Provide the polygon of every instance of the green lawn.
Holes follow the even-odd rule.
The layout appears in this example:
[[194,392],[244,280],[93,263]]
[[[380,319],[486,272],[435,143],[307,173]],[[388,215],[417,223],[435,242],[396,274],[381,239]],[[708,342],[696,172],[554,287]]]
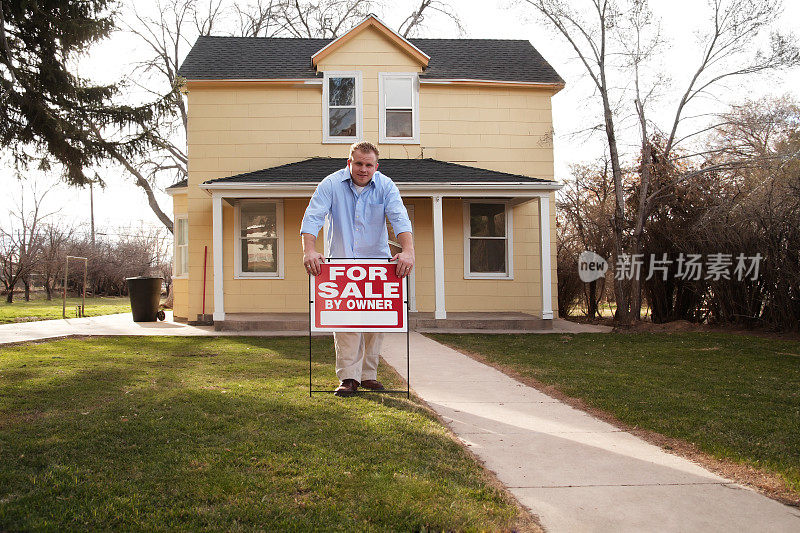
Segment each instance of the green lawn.
[[[98,529],[152,531],[173,530],[349,531],[508,530],[532,524],[425,408],[405,397],[371,394],[342,400],[329,394],[308,395],[308,340],[304,338],[229,338],[115,337],[84,340],[72,339],[0,348],[0,530]],[[314,338],[314,385],[325,388],[334,386],[332,339]],[[403,385],[384,368],[380,378],[393,388]]]
[[555,387],[567,395],[585,400],[590,405],[611,413],[624,423],[694,443],[703,451],[717,458],[751,465],[781,476],[790,490],[800,495],[800,342],[775,340],[749,336],[718,333],[667,334],[493,335],[429,335],[434,339],[457,348],[480,354],[492,363],[510,368],[522,375]]
[[[0,324],[55,319],[62,319],[62,301],[61,297],[48,301],[42,298],[33,299],[27,303],[19,294],[15,294],[14,302],[10,304],[3,299],[0,303]],[[85,310],[85,316],[95,316],[118,313],[131,312],[129,297],[94,297],[86,299]],[[82,302],[81,298],[67,298],[66,307],[66,318],[76,318],[76,309]]]

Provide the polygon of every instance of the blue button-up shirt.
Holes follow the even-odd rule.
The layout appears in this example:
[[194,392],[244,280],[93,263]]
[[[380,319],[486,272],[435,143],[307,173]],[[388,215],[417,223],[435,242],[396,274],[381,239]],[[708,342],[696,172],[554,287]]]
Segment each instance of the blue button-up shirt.
[[387,217],[396,234],[413,231],[406,208],[403,204],[397,187],[390,178],[376,170],[371,180],[359,194],[351,178],[349,169],[345,167],[323,179],[317,187],[304,214],[300,232],[316,236],[324,225],[325,217],[329,220],[326,247],[328,257],[341,258],[391,258],[388,242],[388,233],[385,221]]

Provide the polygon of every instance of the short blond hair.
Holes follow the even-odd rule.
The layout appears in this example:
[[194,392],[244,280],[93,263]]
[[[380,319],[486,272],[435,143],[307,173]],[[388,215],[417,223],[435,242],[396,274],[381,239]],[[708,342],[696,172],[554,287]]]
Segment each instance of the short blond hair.
[[352,160],[354,151],[359,151],[365,153],[374,153],[377,160],[379,157],[379,151],[377,147],[373,144],[367,141],[361,141],[352,144],[350,148],[349,159]]

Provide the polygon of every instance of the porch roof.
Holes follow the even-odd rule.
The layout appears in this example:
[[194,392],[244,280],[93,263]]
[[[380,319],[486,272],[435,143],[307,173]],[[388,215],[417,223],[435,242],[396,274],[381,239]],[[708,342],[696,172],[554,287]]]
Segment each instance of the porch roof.
[[[551,185],[555,188],[559,188],[558,184],[551,180],[479,168],[427,158],[421,159],[408,159],[386,158],[379,161],[379,170],[398,184],[408,183],[421,184],[449,184],[453,182],[475,184],[534,184]],[[228,177],[214,179],[204,182],[202,186],[218,184],[282,184],[293,183],[316,184],[324,177],[345,167],[347,160],[340,158],[314,157],[309,159]]]

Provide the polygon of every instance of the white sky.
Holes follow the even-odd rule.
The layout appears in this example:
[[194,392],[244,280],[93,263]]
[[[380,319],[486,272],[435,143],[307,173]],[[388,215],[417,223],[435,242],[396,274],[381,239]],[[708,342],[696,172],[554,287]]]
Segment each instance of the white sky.
[[[588,139],[570,134],[588,127],[598,115],[591,87],[566,43],[527,15],[531,12],[507,0],[452,0],[469,38],[528,39],[567,82],[567,88],[553,98],[556,179],[566,179],[569,164],[593,159],[602,153],[603,136]],[[693,33],[704,19],[698,8],[704,4],[698,0],[651,0],[652,9],[663,19],[663,33],[672,43],[671,49],[660,58],[665,73],[673,79],[675,87],[683,87],[698,56]],[[109,186],[104,190],[95,189],[94,201],[96,226],[111,231],[122,226],[161,225],[148,206],[144,194],[121,169],[111,168],[100,173]],[[130,64],[143,52],[134,37],[120,32],[98,46],[80,63],[80,74],[102,81],[112,81],[117,75],[130,71]],[[60,186],[52,175],[38,178],[39,188],[53,188],[46,201],[48,211],[60,209],[58,216],[65,222],[88,226],[89,191]],[[788,94],[800,99],[800,72],[795,71],[770,79],[749,79],[746,87],[735,83],[721,96],[725,103],[771,94],[775,95]],[[0,213],[8,213],[18,201],[20,187],[9,170],[0,170],[7,193],[0,197]],[[383,21],[396,28],[419,0],[395,0],[382,13]],[[800,2],[789,0],[782,15],[775,23],[782,30],[797,30],[800,19]],[[454,25],[438,17],[428,24],[422,37],[458,37]],[[161,190],[156,194],[162,207],[171,217],[171,199]],[[141,13],[155,9],[155,0],[139,0],[136,4]],[[665,111],[673,109],[674,93],[664,95],[659,108]],[[693,111],[719,110],[719,103],[706,102]],[[653,118],[667,124],[669,112]],[[584,0],[571,0],[574,4]]]

